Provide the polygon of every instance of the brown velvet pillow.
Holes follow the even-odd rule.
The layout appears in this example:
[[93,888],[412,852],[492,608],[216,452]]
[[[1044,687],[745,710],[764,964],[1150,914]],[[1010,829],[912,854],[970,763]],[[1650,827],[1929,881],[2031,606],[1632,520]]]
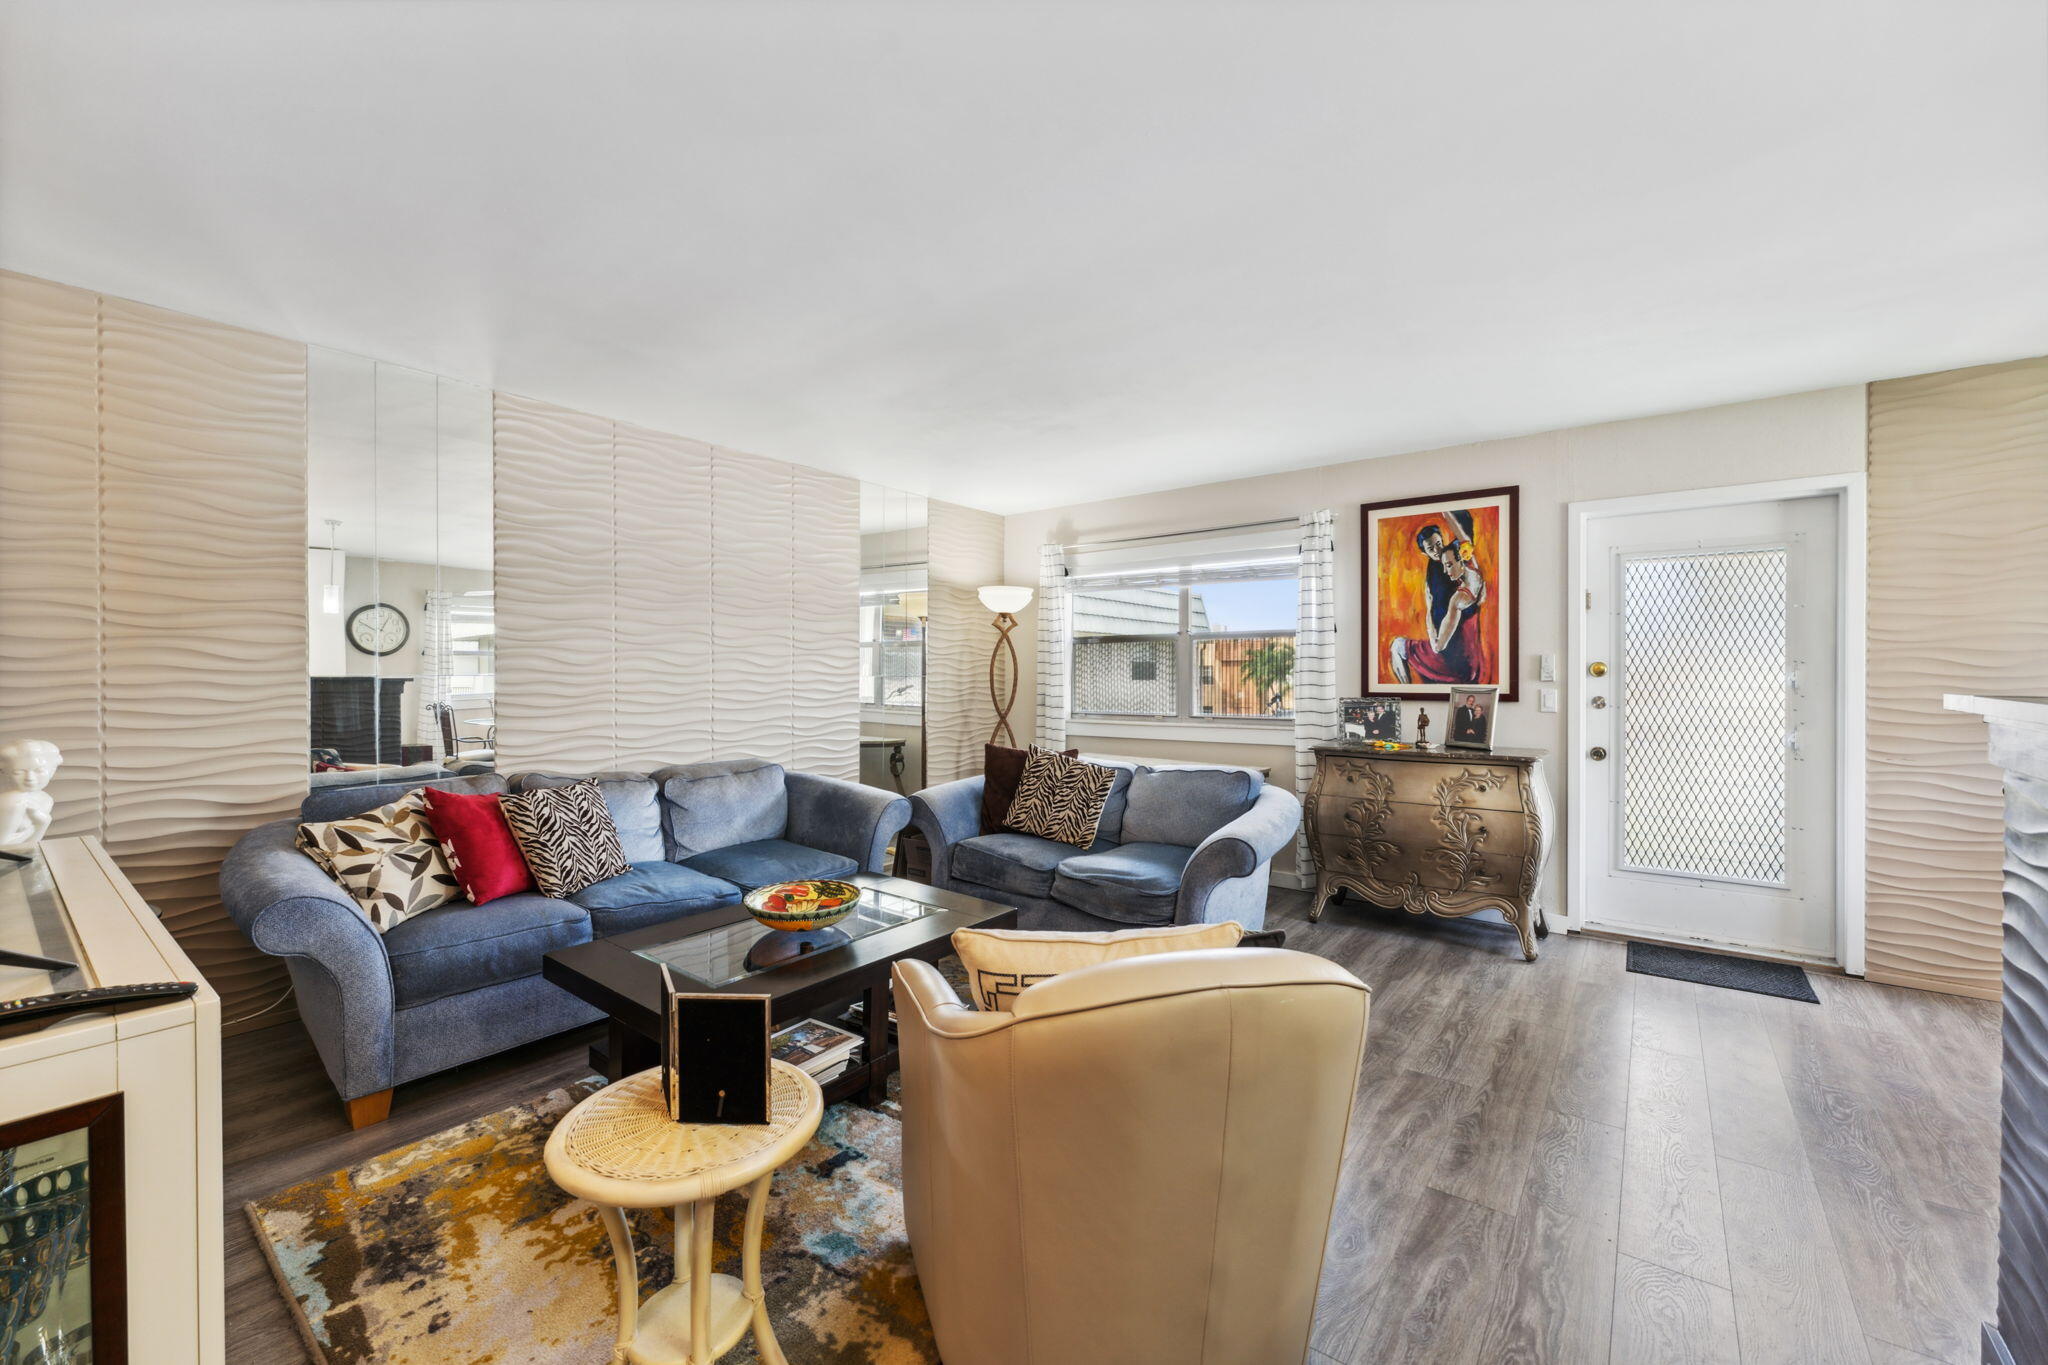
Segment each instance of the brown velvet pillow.
[[[1010,809],[1022,777],[1029,750],[987,744],[985,748],[984,773],[985,780],[981,809],[980,833],[992,833],[1005,830]],[[1063,750],[1063,756],[1071,758],[1078,757],[1078,749]]]

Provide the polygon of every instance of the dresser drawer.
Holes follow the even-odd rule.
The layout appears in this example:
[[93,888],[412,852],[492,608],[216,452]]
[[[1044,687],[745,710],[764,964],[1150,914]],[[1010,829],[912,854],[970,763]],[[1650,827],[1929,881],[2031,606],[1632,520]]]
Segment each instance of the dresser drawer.
[[[1315,824],[1320,848],[1331,870],[1371,871],[1383,879],[1405,882],[1411,870],[1424,886],[1448,890],[1472,887],[1474,877],[1491,876],[1485,888],[1502,894],[1517,895],[1529,836],[1523,813],[1454,805],[1447,810],[1408,802],[1387,802],[1373,841],[1393,846],[1368,870],[1361,840],[1372,803],[1324,799],[1317,809]],[[1360,820],[1354,824],[1345,817],[1356,807]]]
[[1457,803],[1484,809],[1518,811],[1523,808],[1518,769],[1515,765],[1487,763],[1484,755],[1475,754],[1471,762],[1446,758],[1434,761],[1340,757],[1325,757],[1322,790],[1326,797],[1368,796],[1385,789],[1392,800],[1435,805],[1442,789]]

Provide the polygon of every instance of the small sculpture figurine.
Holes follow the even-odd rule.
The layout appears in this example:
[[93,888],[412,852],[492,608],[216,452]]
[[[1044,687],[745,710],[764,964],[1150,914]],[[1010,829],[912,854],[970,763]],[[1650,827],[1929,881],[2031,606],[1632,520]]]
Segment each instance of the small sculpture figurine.
[[1417,750],[1427,750],[1431,748],[1428,736],[1430,718],[1426,709],[1418,707],[1417,730],[1417,735],[1414,746]]
[[50,827],[53,809],[52,799],[44,790],[61,764],[62,756],[55,743],[41,740],[23,740],[0,745],[0,853],[16,861],[27,861]]

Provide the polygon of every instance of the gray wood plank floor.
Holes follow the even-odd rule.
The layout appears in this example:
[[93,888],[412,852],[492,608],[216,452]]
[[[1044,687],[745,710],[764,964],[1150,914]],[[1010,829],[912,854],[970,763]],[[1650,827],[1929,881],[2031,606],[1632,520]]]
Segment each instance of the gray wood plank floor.
[[[1627,974],[1621,944],[1553,934],[1536,964],[1525,964],[1502,925],[1413,920],[1343,903],[1309,926],[1300,894],[1276,892],[1273,917],[1295,946],[1343,962],[1374,987],[1373,1021],[1324,1271],[1311,1359],[1318,1365],[1555,1363],[1561,1365],[1975,1362],[1979,1325],[1993,1314],[1998,1124],[1997,1010],[1991,1005],[1814,974],[1819,1007]],[[584,1074],[590,1033],[530,1046],[400,1090],[389,1123],[351,1134],[303,1033],[295,1024],[227,1040],[226,1073],[228,1359],[249,1365],[283,1365],[308,1359],[241,1210],[245,1200],[352,1163]]]

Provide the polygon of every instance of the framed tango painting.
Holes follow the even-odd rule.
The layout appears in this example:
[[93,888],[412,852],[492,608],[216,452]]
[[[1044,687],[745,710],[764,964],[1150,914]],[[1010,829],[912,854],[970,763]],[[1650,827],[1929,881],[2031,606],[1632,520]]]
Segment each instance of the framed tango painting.
[[1361,512],[1364,621],[1362,675],[1365,693],[1422,700],[1445,699],[1463,685],[1499,686],[1499,701],[1514,702],[1518,630],[1518,486],[1363,505]]

